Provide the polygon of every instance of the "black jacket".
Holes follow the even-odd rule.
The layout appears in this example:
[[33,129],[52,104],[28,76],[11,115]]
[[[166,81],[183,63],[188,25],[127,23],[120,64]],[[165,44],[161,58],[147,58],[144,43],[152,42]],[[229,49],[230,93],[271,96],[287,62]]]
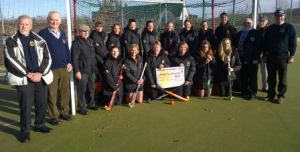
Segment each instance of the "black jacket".
[[193,57],[187,52],[185,55],[181,56],[177,53],[171,57],[171,61],[170,59],[171,65],[173,67],[177,67],[182,65],[182,63],[185,69],[185,81],[190,81],[192,85],[192,83],[193,77],[196,71],[195,62]]
[[122,48],[122,37],[118,35],[115,35],[115,34],[111,32],[111,33],[108,34],[108,36],[106,44],[108,50],[110,50],[112,46],[119,46],[117,47]]
[[[228,64],[222,61],[219,55],[216,55],[216,60],[217,64],[216,69],[216,79],[215,79],[217,83],[220,82],[228,81]],[[239,71],[241,68],[241,62],[239,56],[240,55],[236,52],[234,52],[231,54],[230,67],[234,69],[233,73],[232,71],[231,74],[231,80],[235,80],[236,79],[236,75],[235,72]]]
[[143,46],[144,56],[146,56],[151,49],[154,42],[157,41],[158,41],[158,37],[156,31],[152,31],[152,32],[149,31],[145,28],[142,33],[141,36]]
[[137,58],[137,62],[136,62],[130,57],[129,56],[126,60],[125,58],[125,70],[124,79],[125,87],[127,90],[131,90],[136,89],[137,85],[137,82],[140,78],[143,68],[143,60],[141,56],[138,56]]
[[193,54],[195,54],[195,52],[196,52],[198,48],[196,47],[198,47],[197,38],[197,32],[193,30],[193,27],[191,30],[187,31],[186,29],[182,29],[182,30],[179,35],[180,39],[181,42],[185,42],[187,43],[189,47],[189,51]]
[[141,38],[139,34],[137,29],[135,30],[130,30],[129,28],[125,28],[124,31],[123,38],[124,48],[126,51],[125,50],[125,54],[130,52],[127,51],[129,50],[128,49],[131,44],[138,44],[140,49],[140,55],[144,54],[143,53],[141,45]]
[[160,41],[162,45],[162,48],[168,52],[170,54],[168,55],[173,55],[177,52],[180,41],[180,39],[178,33],[175,31],[170,32],[166,31],[164,32],[160,35]]
[[214,57],[213,56],[213,60],[208,63],[205,63],[205,59],[202,59],[199,54],[195,58],[196,68],[196,72],[194,76],[194,85],[198,86],[199,85],[208,81],[208,80],[213,81],[214,75],[215,75],[216,61]]
[[264,47],[263,49],[263,43],[265,35],[265,33],[267,29],[268,28],[261,28],[257,27],[256,31],[257,29],[258,39],[258,48],[259,48],[262,55],[263,52]]
[[228,23],[225,25],[223,26],[220,22],[220,24],[217,28],[216,27],[215,34],[217,38],[218,46],[224,38],[229,38],[231,40],[232,46],[234,49],[237,45],[237,29]]
[[[104,83],[104,94],[110,94],[114,91],[118,89],[118,87],[120,87],[124,86],[122,84],[122,79],[121,82],[119,85],[119,86],[116,85],[119,73],[120,73],[120,70],[123,64],[123,60],[121,58],[117,59],[115,59],[110,56],[108,56],[107,59],[104,64]],[[123,73],[124,75],[124,72]]]
[[209,41],[210,44],[214,52],[215,54],[216,52],[216,51],[218,48],[217,38],[216,37],[212,30],[213,29],[209,29],[205,31],[202,29],[200,29],[198,33],[198,48],[200,49],[202,41],[205,40]]
[[152,54],[152,51],[149,52],[147,56],[146,62],[148,63],[146,70],[146,74],[148,81],[150,85],[155,85],[157,84],[156,73],[156,68],[159,68],[160,65],[164,65],[164,67],[168,67],[170,66],[170,62],[167,55],[165,54],[163,50],[161,50],[158,56],[155,56],[153,52]]
[[93,43],[93,41],[89,38],[86,40],[83,39],[79,37],[77,37],[73,42],[71,50],[71,54],[74,72],[79,72],[83,73],[88,74],[94,73],[96,69],[96,62],[95,49]]
[[255,60],[259,61],[260,57],[260,51],[261,49],[259,47],[259,40],[260,38],[257,31],[255,29],[251,29],[246,36],[243,43],[240,39],[243,32],[244,31],[239,31],[238,34],[238,41],[237,50],[239,54],[240,59],[243,64],[252,64],[252,61]]
[[105,42],[106,37],[106,33],[104,32],[98,32],[94,30],[93,30],[90,35],[90,37],[93,41],[95,43],[93,43],[95,47],[96,56],[97,62],[99,65],[104,63],[106,57],[108,52],[107,49]]

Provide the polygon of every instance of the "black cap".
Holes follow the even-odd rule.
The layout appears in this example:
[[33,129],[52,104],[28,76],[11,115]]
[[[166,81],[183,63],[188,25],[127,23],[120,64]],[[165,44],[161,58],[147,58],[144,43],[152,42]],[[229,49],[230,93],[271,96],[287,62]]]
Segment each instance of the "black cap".
[[260,16],[259,19],[259,21],[264,21],[268,20],[268,17],[266,16]]
[[284,16],[285,14],[284,10],[282,9],[276,9],[275,13],[274,11],[274,16]]

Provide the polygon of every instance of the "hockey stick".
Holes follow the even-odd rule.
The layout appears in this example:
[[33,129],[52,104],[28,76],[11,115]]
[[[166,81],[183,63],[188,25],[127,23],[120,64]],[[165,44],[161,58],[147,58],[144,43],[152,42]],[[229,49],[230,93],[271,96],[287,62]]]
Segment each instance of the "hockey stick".
[[229,88],[229,99],[232,100],[233,99],[232,92],[232,85],[231,78],[231,74],[230,67],[231,69],[230,65],[230,61],[229,60],[228,67],[228,74]]
[[183,101],[189,101],[189,99],[185,98],[174,93],[170,91],[168,91],[162,88],[158,87],[159,89],[163,91],[169,95],[173,96],[174,97]]
[[[139,83],[136,89],[131,98],[131,100],[129,104],[130,109],[131,108],[134,107],[135,102],[139,89],[141,86]],[[144,75],[145,70],[147,66],[147,62],[145,62],[142,72],[140,76],[140,79],[138,80],[142,80],[142,79]]]
[[[119,89],[118,89],[114,91],[113,92],[113,93],[109,102],[108,105],[107,105],[103,108],[106,110],[111,110],[113,105],[114,105],[115,98]],[[125,69],[123,64],[121,68],[119,71],[119,72],[116,82],[117,87],[119,86],[122,81],[122,77],[124,69]]]
[[[152,101],[159,100],[169,95],[170,94],[165,93],[160,96],[150,101]],[[171,92],[172,92],[178,89],[178,87],[176,87],[176,88],[171,90]],[[160,90],[161,90],[161,89],[160,88]]]

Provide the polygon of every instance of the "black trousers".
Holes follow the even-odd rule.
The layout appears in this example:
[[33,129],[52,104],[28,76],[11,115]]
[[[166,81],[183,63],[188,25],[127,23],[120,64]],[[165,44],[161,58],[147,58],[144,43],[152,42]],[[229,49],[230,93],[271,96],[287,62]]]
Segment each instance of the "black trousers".
[[242,67],[240,72],[241,76],[242,94],[245,95],[256,95],[258,86],[257,85],[257,78],[258,68],[258,64],[242,64]]
[[276,95],[276,91],[277,77],[277,73],[279,78],[277,91],[278,91],[277,97],[278,96],[284,96],[287,90],[287,61],[288,57],[268,57],[267,64],[268,77],[267,79],[268,85],[269,83],[268,95],[273,97]]
[[20,127],[22,132],[29,132],[31,128],[31,114],[32,106],[34,103],[35,107],[35,121],[34,123],[35,127],[40,127],[44,125],[45,123],[46,111],[47,107],[48,87],[44,82],[32,83],[34,82],[28,82],[28,84],[23,86],[17,86],[16,88],[17,90],[20,109]]
[[178,95],[183,96],[183,97],[190,96],[191,92],[191,85],[183,85],[177,88],[179,89],[177,91]]
[[[95,88],[95,73],[91,74],[89,74],[81,73],[81,80],[77,80],[77,87],[78,105],[79,110],[85,110],[87,106],[87,104],[90,106],[92,107],[95,106],[94,94]],[[88,103],[87,102],[87,100],[89,100]]]

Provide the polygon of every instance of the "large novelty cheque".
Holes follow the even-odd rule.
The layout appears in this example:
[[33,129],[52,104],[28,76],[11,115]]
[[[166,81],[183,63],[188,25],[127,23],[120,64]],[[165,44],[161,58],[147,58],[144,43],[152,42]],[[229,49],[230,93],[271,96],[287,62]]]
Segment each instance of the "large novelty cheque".
[[183,85],[185,80],[184,77],[184,67],[169,67],[171,68],[166,68],[156,69],[156,73],[157,83],[159,87],[164,88],[168,88],[175,87]]

